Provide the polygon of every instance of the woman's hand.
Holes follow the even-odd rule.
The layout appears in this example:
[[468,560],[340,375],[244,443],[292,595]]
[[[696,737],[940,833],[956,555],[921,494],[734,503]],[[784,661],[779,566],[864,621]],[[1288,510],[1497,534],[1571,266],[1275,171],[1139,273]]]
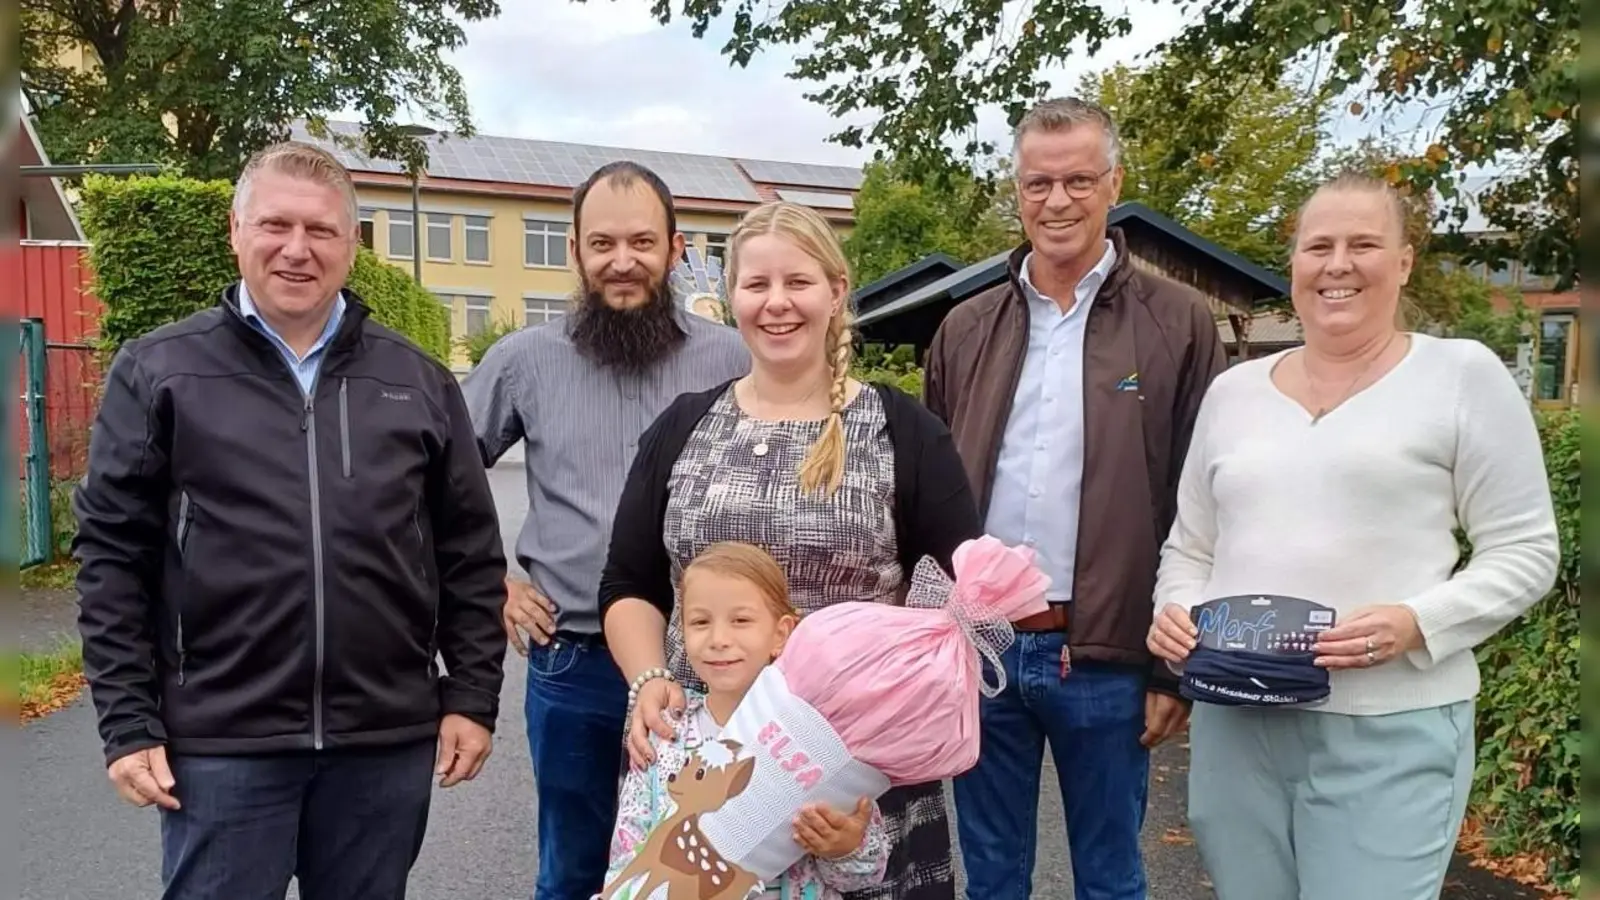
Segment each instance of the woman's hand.
[[859,800],[854,814],[844,815],[823,804],[807,804],[794,821],[794,839],[807,853],[822,858],[837,859],[858,851],[865,841],[866,830],[871,819],[872,805],[868,798],[864,797]]
[[1424,644],[1419,624],[1414,613],[1409,607],[1397,603],[1364,607],[1355,611],[1341,623],[1321,635],[1315,645],[1315,665],[1331,669],[1371,667],[1391,660],[1408,651],[1420,649]]
[[1179,604],[1169,603],[1158,612],[1153,621],[1147,639],[1147,647],[1157,657],[1172,663],[1180,663],[1184,661],[1198,642],[1198,632],[1188,612]]
[[648,735],[652,731],[663,740],[671,740],[676,728],[663,714],[669,709],[681,714],[687,704],[682,688],[674,681],[663,678],[653,678],[640,687],[633,713],[630,719],[627,747],[631,762],[637,768],[646,768],[655,760],[655,754]]

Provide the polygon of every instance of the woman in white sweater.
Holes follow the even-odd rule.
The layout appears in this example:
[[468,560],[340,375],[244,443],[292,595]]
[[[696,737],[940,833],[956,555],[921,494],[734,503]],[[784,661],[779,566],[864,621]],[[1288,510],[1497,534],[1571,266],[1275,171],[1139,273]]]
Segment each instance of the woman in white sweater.
[[[1214,382],[1203,403],[1181,478],[1176,522],[1163,549],[1149,648],[1179,670],[1198,640],[1188,610],[1213,598],[1262,593],[1301,597],[1336,609],[1337,625],[1318,639],[1315,664],[1330,671],[1330,695],[1318,706],[1256,707],[1196,702],[1191,725],[1190,821],[1220,900],[1421,900],[1438,896],[1463,817],[1474,765],[1473,705],[1480,679],[1472,649],[1544,597],[1555,581],[1559,552],[1555,519],[1533,413],[1504,364],[1482,344],[1401,331],[1396,310],[1414,258],[1404,236],[1405,207],[1384,182],[1347,175],[1322,187],[1302,209],[1292,252],[1292,301],[1305,332],[1305,346],[1234,366]],[[1473,558],[1458,572],[1457,523],[1473,543]]]

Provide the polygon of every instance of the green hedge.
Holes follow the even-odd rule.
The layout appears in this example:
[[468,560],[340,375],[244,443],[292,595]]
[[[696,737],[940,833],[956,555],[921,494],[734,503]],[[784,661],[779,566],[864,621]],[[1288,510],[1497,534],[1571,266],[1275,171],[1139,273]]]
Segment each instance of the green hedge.
[[[220,290],[240,277],[229,239],[228,218],[234,188],[228,183],[162,175],[127,178],[92,176],[85,178],[81,218],[91,243],[90,260],[95,273],[94,290],[106,308],[98,327],[102,349],[112,352],[128,340],[215,304]],[[402,333],[443,363],[449,360],[448,319],[442,304],[401,269],[385,264],[364,247],[360,249],[348,285],[369,304],[376,320]]]
[[1577,411],[1540,416],[1540,428],[1561,537],[1562,561],[1557,583],[1548,596],[1511,626],[1482,645],[1477,653],[1483,680],[1477,711],[1478,752],[1471,812],[1486,826],[1491,854],[1532,853],[1548,861],[1547,879],[1556,887],[1576,895],[1579,886],[1581,729],[1579,699],[1580,663],[1581,474],[1580,459],[1581,425]]

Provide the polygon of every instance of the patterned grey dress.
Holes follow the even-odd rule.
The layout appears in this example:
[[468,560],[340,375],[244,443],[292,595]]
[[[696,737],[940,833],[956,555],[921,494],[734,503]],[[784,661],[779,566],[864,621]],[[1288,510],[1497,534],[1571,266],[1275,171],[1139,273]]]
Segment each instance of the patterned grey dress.
[[[841,485],[832,497],[801,492],[797,470],[825,423],[798,421],[769,422],[753,419],[739,409],[730,386],[700,421],[672,469],[663,531],[676,590],[684,567],[710,544],[738,540],[762,547],[786,570],[795,607],[803,613],[846,601],[896,602],[907,577],[898,559],[895,523],[895,463],[882,400],[875,390],[865,386],[843,412],[847,462]],[[892,789],[878,800],[893,846],[883,886],[846,895],[849,900],[953,900],[954,889],[948,813],[940,784]],[[676,608],[666,637],[668,665],[683,684],[704,689],[687,662]]]

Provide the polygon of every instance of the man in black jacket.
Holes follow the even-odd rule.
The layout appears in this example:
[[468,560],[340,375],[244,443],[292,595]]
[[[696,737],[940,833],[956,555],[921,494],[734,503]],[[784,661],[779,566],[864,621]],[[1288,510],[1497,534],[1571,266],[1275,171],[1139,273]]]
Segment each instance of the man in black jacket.
[[356,199],[348,173],[328,154],[304,144],[284,144],[260,152],[245,168],[235,198],[230,232],[242,275],[215,306],[126,343],[113,361],[91,440],[88,472],[75,497],[84,660],[111,780],[127,802],[160,807],[166,898],[282,898],[293,876],[306,900],[400,900],[424,835],[434,773],[445,788],[475,777],[489,754],[507,642],[499,620],[506,568],[495,509],[465,404],[452,373],[397,334],[373,321],[360,298],[344,286],[358,246]]

